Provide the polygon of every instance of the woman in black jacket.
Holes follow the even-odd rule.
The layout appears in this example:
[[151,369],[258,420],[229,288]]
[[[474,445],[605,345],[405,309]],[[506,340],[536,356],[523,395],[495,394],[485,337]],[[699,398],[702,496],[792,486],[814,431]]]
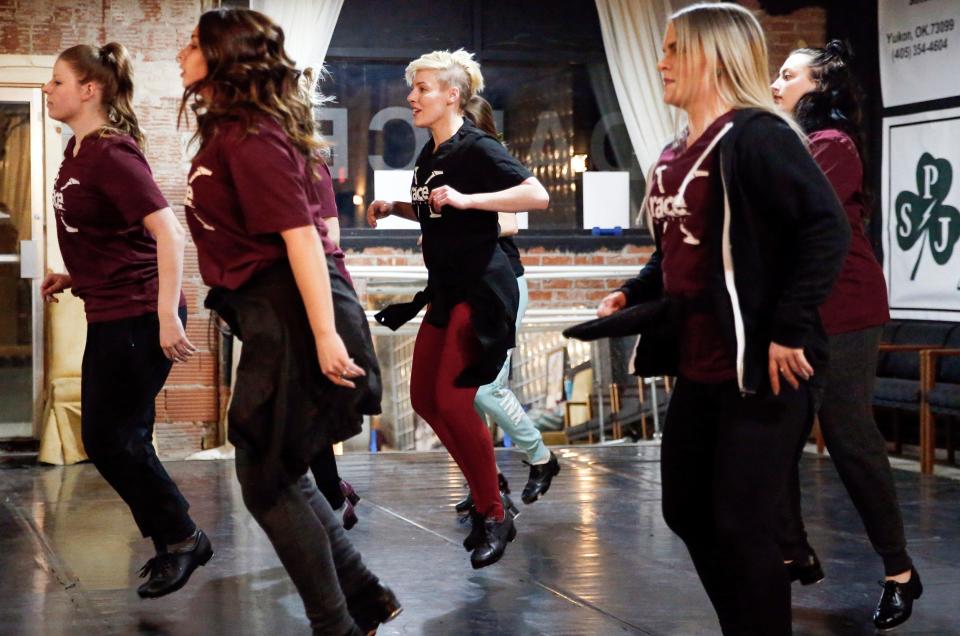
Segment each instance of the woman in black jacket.
[[767,50],[760,25],[749,11],[729,3],[693,5],[674,14],[669,21],[659,68],[664,82],[664,101],[685,113],[686,125],[672,144],[668,144],[650,175],[644,208],[658,248],[640,274],[604,299],[597,312],[603,317],[630,305],[654,300],[663,305],[659,319],[642,333],[636,359],[639,373],[679,376],[668,411],[662,444],[663,511],[667,524],[684,540],[725,634],[790,634],[790,591],[774,529],[778,499],[784,496],[789,472],[813,419],[812,387],[825,360],[826,342],[816,309],[828,294],[845,252],[850,231],[832,189],[808,153],[794,124],[777,112],[766,84]]

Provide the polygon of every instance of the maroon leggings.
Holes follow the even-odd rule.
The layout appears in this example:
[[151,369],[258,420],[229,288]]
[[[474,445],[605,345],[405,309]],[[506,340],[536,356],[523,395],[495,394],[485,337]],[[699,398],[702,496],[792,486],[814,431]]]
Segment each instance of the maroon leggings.
[[485,516],[501,520],[504,514],[498,487],[497,470],[490,433],[473,406],[478,387],[457,387],[454,383],[455,378],[474,361],[479,352],[479,344],[471,324],[469,304],[462,302],[453,307],[447,327],[441,329],[424,321],[419,329],[414,350],[411,383],[411,399],[414,410],[428,422],[466,477],[477,510]]

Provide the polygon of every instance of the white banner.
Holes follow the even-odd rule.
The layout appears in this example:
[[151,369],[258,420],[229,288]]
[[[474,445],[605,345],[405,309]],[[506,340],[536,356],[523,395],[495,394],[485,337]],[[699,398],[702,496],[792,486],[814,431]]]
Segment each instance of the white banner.
[[884,119],[884,144],[882,186],[884,271],[887,280],[891,314],[894,318],[940,320],[960,322],[960,214],[960,108],[953,108]]
[[884,107],[921,102],[960,95],[960,0],[879,0],[878,5],[879,39],[879,57]]

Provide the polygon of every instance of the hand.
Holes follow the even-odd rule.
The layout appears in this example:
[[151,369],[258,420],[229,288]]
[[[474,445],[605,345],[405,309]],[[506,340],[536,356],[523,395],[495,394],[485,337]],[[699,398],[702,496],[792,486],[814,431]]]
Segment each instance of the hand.
[[381,200],[375,200],[368,206],[366,216],[368,225],[373,228],[377,228],[377,220],[391,215],[393,210],[393,203]]
[[768,369],[773,395],[779,395],[780,389],[780,374],[795,389],[799,389],[799,382],[798,377],[808,381],[815,374],[812,366],[807,362],[802,348],[789,348],[771,341],[768,357]]
[[439,213],[442,207],[446,206],[450,206],[457,209],[467,209],[472,207],[472,198],[468,195],[463,194],[449,186],[441,186],[431,191],[428,201],[435,212]]
[[166,357],[173,362],[186,362],[189,357],[197,351],[196,347],[190,342],[186,335],[180,317],[174,314],[159,317],[159,337],[161,349]]
[[598,307],[597,312],[598,317],[606,317],[626,307],[627,299],[625,295],[622,291],[614,291],[603,299]]
[[72,287],[72,279],[69,274],[63,274],[48,272],[43,280],[41,284],[41,296],[47,302],[57,303],[58,299],[54,295],[63,291],[68,288]]
[[339,335],[334,332],[316,339],[317,351],[321,369],[326,377],[334,384],[350,388],[355,388],[355,384],[348,379],[365,376],[365,371],[355,363],[348,353],[342,340]]

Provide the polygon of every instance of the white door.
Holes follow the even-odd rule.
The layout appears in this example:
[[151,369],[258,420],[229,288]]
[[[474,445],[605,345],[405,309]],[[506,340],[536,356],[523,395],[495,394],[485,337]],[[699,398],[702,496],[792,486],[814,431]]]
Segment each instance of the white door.
[[43,270],[44,220],[44,171],[42,94],[39,87],[0,87],[0,438],[35,437],[42,404],[43,376],[43,307],[39,292]]

